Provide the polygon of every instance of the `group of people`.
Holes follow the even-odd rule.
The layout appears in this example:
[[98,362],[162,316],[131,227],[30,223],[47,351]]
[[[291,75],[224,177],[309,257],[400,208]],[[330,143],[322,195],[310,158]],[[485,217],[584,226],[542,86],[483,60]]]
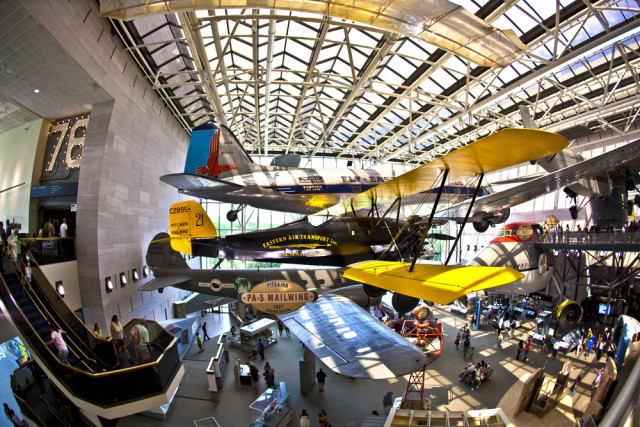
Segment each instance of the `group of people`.
[[[52,218],[49,218],[45,223],[40,226],[37,237],[42,238],[47,238],[56,237],[55,227],[54,227]],[[59,237],[68,237],[68,227],[66,218],[63,218],[59,228]]]
[[[136,356],[138,364],[144,363],[149,363],[150,359],[149,349],[150,345],[149,333],[146,325],[146,319],[142,318],[139,324],[134,325],[129,331]],[[116,355],[121,363],[123,364],[122,353],[126,356],[131,364],[135,363],[129,354],[125,340],[124,330],[117,315],[113,315],[110,328],[111,333],[115,345]]]
[[470,338],[471,332],[466,322],[461,329],[457,333],[454,343],[456,347],[458,351],[461,345],[463,349],[463,358],[471,360],[474,352],[474,347],[470,347]]
[[521,353],[524,351],[524,356],[523,361],[526,361],[527,359],[528,354],[531,348],[531,338],[528,338],[526,342],[522,340],[520,340],[518,344],[517,351],[516,360],[520,360],[519,358]]
[[460,381],[463,381],[471,385],[471,390],[477,389],[480,386],[481,382],[488,378],[492,375],[493,371],[489,365],[483,360],[476,364],[470,363],[465,366],[459,375]]
[[592,351],[594,352],[596,361],[599,361],[603,354],[607,355],[612,343],[612,333],[607,326],[602,333],[596,334],[589,327],[587,332],[583,331],[583,335],[576,345],[575,352],[576,357],[579,357],[584,350],[584,356],[585,360],[588,358]]
[[[310,427],[310,415],[306,409],[302,409],[300,417],[300,422],[299,420],[300,427]],[[320,427],[331,427],[331,425],[327,419],[327,412],[322,408],[318,414],[318,420]]]

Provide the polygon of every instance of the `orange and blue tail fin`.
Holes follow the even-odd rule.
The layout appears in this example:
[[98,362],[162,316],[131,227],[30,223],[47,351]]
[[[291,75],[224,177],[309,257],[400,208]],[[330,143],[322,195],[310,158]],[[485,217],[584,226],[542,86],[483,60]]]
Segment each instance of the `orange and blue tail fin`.
[[218,126],[208,123],[193,128],[188,150],[184,173],[195,174],[213,178],[222,178],[234,175],[250,173],[254,170],[255,164],[244,150],[234,134],[225,126]]

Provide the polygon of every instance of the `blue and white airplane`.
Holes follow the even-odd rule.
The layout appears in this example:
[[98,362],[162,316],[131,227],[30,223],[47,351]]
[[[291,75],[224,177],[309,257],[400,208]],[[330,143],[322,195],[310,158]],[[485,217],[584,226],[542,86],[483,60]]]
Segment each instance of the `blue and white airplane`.
[[[224,126],[205,124],[193,129],[183,173],[170,174],[160,177],[162,181],[179,189],[181,193],[196,197],[272,210],[310,215],[335,205],[404,173],[403,172],[368,169],[319,169],[276,166],[263,166],[255,163],[245,151],[231,130]],[[472,197],[476,187],[468,187],[460,183],[450,183],[443,190],[441,203],[460,203]],[[423,200],[427,202],[436,196],[437,188],[406,197],[403,204],[418,203]],[[237,210],[231,210],[226,216],[231,222],[237,218]],[[489,194],[488,189],[482,188],[479,196]]]

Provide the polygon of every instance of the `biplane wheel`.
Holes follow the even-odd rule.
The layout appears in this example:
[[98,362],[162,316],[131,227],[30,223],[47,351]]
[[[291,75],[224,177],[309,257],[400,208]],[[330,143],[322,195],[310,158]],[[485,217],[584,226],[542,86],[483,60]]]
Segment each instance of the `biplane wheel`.
[[576,206],[571,206],[569,209],[570,215],[573,220],[576,220],[578,217],[578,210]]
[[237,220],[238,218],[238,211],[234,210],[231,210],[227,212],[226,217],[229,222],[233,222]]
[[373,285],[363,284],[363,290],[367,296],[374,298],[376,298],[382,296],[386,291],[385,289],[374,286]]
[[392,299],[392,306],[398,313],[403,314],[412,311],[418,304],[420,300],[416,298],[406,295],[398,293],[394,293]]
[[487,231],[490,225],[488,221],[481,221],[479,222],[473,222],[473,226],[475,230],[479,233],[483,233]]

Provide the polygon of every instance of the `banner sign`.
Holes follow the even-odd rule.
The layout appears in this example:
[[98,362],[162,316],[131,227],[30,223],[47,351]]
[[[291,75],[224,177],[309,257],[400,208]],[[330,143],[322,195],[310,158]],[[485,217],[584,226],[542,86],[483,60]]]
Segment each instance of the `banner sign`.
[[293,282],[281,280],[273,280],[258,284],[249,292],[240,293],[239,297],[241,302],[248,304],[265,313],[274,314],[284,314],[292,312],[299,309],[307,302],[312,302],[317,300],[317,294],[314,292],[307,291],[300,285]]

